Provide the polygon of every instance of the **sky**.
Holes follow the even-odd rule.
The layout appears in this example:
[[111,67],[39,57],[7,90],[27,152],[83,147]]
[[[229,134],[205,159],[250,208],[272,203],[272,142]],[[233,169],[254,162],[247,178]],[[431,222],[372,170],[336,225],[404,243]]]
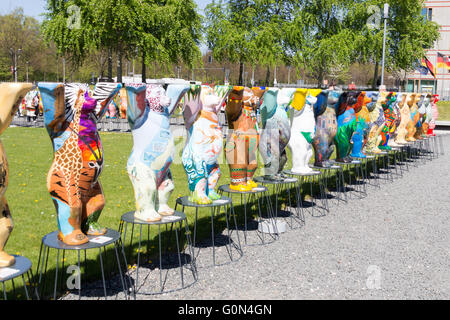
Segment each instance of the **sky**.
[[[26,15],[32,16],[41,21],[43,19],[41,15],[45,10],[46,0],[0,0],[1,3],[0,8],[0,14],[6,14],[10,12],[17,7],[22,7]],[[201,13],[203,13],[203,9],[207,6],[206,5],[212,2],[212,0],[194,0],[197,4],[199,8]]]

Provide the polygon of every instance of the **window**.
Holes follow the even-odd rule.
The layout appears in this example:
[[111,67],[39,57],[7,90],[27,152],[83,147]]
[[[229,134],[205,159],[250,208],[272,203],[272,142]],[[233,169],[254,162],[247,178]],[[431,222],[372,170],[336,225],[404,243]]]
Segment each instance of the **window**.
[[421,12],[421,13],[424,18],[424,20],[432,21],[432,15],[433,9],[431,8],[423,8]]

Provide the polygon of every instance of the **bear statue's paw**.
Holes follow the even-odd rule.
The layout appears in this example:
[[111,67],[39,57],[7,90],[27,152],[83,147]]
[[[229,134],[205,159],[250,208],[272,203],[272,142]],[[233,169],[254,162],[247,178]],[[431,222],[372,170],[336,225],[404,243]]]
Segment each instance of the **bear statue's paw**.
[[240,184],[236,185],[230,184],[230,190],[236,191],[239,192],[247,192],[253,190],[246,184]]
[[270,181],[279,182],[284,181],[284,179],[281,175],[277,173],[278,174],[270,175],[266,175],[265,174],[264,179]]
[[101,226],[98,222],[91,222],[89,225],[88,232],[87,230],[87,235],[94,236],[100,236],[106,234],[107,230],[106,228]]
[[356,159],[360,158],[364,159],[368,157],[362,152],[358,152],[356,153],[352,153],[351,156],[353,158],[358,158]]
[[353,162],[352,161],[352,160],[346,157],[344,158],[336,158],[336,160],[335,161],[339,163],[345,163],[345,164]]
[[63,235],[62,232],[59,232],[58,237],[59,240],[68,245],[78,246],[86,243],[89,241],[88,237],[79,230],[75,230],[70,233],[71,234]]
[[0,251],[0,267],[7,267],[11,266],[15,264],[15,260],[14,256],[10,255],[3,251]]
[[259,187],[258,186],[257,183],[252,180],[248,180],[247,182],[247,186],[252,189],[255,188]]
[[399,147],[402,145],[398,144],[395,140],[391,140],[388,142],[388,146],[396,148],[394,147]]
[[314,165],[315,167],[322,168],[329,168],[333,165],[328,161],[325,161],[321,162],[315,162]]
[[159,214],[154,210],[148,210],[144,211],[136,211],[134,216],[135,216],[136,219],[147,222],[157,222],[161,220],[162,218],[160,214]]
[[300,167],[296,168],[292,168],[291,171],[292,173],[299,174],[309,174],[314,172],[314,170],[312,168],[308,167]]
[[211,190],[208,195],[209,199],[211,199],[213,201],[221,199],[221,197],[218,193],[213,190]]
[[213,201],[205,194],[199,194],[195,192],[194,191],[192,202],[193,202],[200,205],[204,205],[211,204]]
[[402,145],[404,145],[408,143],[405,139],[398,139],[394,141],[401,146]]
[[170,216],[174,215],[175,211],[167,205],[165,204],[161,205],[160,206],[158,212],[159,215],[164,216]]

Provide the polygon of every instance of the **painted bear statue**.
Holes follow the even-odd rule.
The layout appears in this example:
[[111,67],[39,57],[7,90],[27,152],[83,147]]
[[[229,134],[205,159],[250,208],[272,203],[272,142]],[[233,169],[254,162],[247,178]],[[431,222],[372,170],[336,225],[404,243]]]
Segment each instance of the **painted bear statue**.
[[55,83],[38,83],[44,105],[44,124],[52,142],[54,154],[53,162],[47,177],[47,187],[57,211],[57,217],[59,232],[57,238],[67,245],[80,245],[88,242],[87,235],[98,236],[106,233],[106,228],[99,225],[98,221],[105,204],[105,200],[99,178],[102,171],[104,161],[102,144],[97,128],[97,122],[105,115],[108,105],[123,85],[116,83],[97,83],[91,98],[89,94],[89,86],[85,84],[73,83],[69,84]]
[[182,98],[190,88],[190,83],[152,84],[126,84],[128,101],[127,116],[133,137],[133,148],[127,164],[127,170],[134,189],[136,204],[135,218],[147,222],[154,222],[159,221],[165,216],[174,215],[174,210],[169,207],[168,202],[174,187],[170,170],[170,166],[173,162],[174,142],[170,127],[170,116]]
[[209,204],[216,200],[221,199],[215,190],[221,174],[218,158],[222,152],[223,146],[223,136],[221,127],[219,123],[218,114],[232,87],[226,86],[216,86],[212,88],[206,85],[201,85],[199,90],[200,96],[198,100],[194,93],[199,89],[194,86],[194,91],[188,96],[193,98],[186,101],[184,111],[191,116],[197,114],[196,119],[192,125],[189,125],[188,138],[187,142],[182,154],[182,162],[188,178],[189,189],[192,193],[191,201],[200,204]]
[[321,93],[322,89],[297,89],[294,95],[293,100],[290,106],[292,108],[289,113],[291,125],[291,138],[288,145],[291,151],[292,157],[292,167],[291,171],[294,173],[307,174],[315,171],[308,165],[313,154],[312,142],[315,136],[315,120],[313,107],[317,101],[317,96]]

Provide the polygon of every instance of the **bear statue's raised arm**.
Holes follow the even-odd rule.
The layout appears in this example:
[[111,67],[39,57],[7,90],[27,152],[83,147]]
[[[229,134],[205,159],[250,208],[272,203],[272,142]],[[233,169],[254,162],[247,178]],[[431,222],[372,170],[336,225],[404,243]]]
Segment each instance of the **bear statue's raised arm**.
[[112,101],[113,98],[118,94],[122,87],[122,84],[118,83],[102,82],[98,82],[95,87],[92,96],[98,103],[99,109],[94,112],[94,115],[97,120],[101,119],[105,114],[108,108],[107,108]]
[[144,115],[146,108],[146,91],[147,87],[146,84],[126,84],[127,110],[127,119],[131,129],[132,130],[139,128],[143,123],[145,121],[137,121]]
[[185,96],[185,101],[183,109],[183,113],[184,123],[187,131],[189,132],[198,115],[202,108],[202,103],[200,95],[202,86],[201,85],[193,84],[187,92]]

